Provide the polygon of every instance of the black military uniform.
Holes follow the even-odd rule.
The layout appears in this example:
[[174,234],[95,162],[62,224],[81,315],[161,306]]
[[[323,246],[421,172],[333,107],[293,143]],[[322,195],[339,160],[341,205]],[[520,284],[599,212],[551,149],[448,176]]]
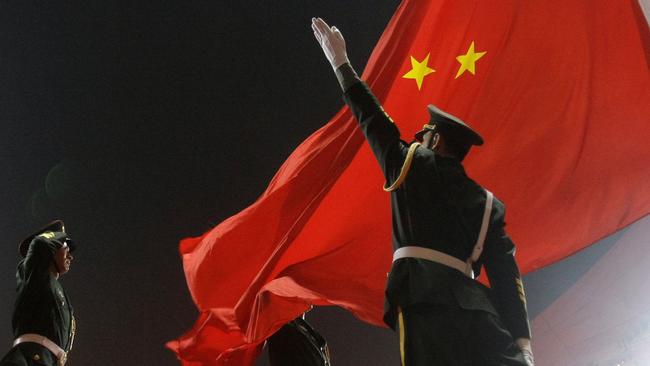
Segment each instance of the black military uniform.
[[75,330],[75,323],[72,306],[63,288],[55,275],[50,272],[55,252],[65,244],[73,251],[75,247],[65,232],[63,222],[58,220],[31,235],[22,242],[19,249],[23,259],[19,262],[16,275],[17,281],[17,294],[12,321],[14,335],[16,339],[13,349],[0,361],[0,366],[55,365],[63,365],[72,346]]
[[[491,284],[491,290],[457,269],[434,261],[412,257],[399,258],[394,261],[387,283],[385,322],[394,329],[400,329],[403,364],[408,365],[526,365],[521,351],[512,339],[531,338],[524,295],[519,271],[514,259],[514,245],[504,231],[504,204],[494,197],[491,213],[486,215],[489,224],[482,253],[473,266],[475,273],[484,265]],[[349,64],[344,64],[335,71],[344,91],[344,99],[357,119],[384,173],[391,192],[393,249],[416,246],[434,250],[464,263],[471,256],[478,236],[486,204],[486,191],[467,176],[459,159],[440,155],[427,148],[412,148],[401,139],[398,129],[365,84],[360,81]],[[431,121],[420,134],[437,127],[444,136],[464,136],[468,145],[482,143],[480,136],[456,118],[430,105]]]

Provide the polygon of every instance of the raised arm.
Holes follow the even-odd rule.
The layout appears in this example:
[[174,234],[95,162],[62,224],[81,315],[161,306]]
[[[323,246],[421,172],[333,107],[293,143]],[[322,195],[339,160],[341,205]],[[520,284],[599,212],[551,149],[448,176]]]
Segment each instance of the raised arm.
[[58,248],[62,246],[66,237],[66,233],[54,233],[50,232],[46,235],[36,236],[30,243],[24,258],[19,264],[17,274],[18,286],[39,286],[48,282],[54,260],[54,256]]
[[43,237],[36,237],[31,242],[23,263],[24,270],[25,274],[29,275],[35,273],[39,274],[44,273],[48,273],[57,247],[55,243]]
[[312,27],[316,39],[319,43],[337,78],[344,93],[343,99],[352,111],[369,143],[388,181],[393,179],[402,166],[407,149],[406,144],[400,140],[400,132],[366,84],[360,80],[350,63],[347,54],[346,44],[342,34],[336,27],[331,27],[320,18],[312,18]]

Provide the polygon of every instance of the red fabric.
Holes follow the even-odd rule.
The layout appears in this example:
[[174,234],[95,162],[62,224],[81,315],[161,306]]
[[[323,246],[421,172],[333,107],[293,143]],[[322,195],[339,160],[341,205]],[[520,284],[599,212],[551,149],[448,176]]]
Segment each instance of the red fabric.
[[[403,1],[373,52],[363,76],[408,140],[428,119],[425,106],[431,102],[469,122],[486,139],[486,144],[470,153],[465,164],[470,175],[508,203],[508,231],[518,245],[518,261],[524,273],[552,263],[639,219],[650,211],[650,147],[650,80],[647,26],[635,1],[579,0],[553,0],[533,2],[461,0]],[[260,349],[260,343],[286,322],[307,310],[310,304],[342,306],[369,323],[381,325],[384,283],[391,260],[389,195],[381,190],[383,180],[378,165],[346,108],[295,150],[278,172],[265,192],[254,204],[198,238],[184,239],[180,246],[188,286],[201,315],[192,330],[168,345],[186,365],[250,365]],[[421,62],[429,54],[428,66],[436,71],[424,77],[420,91],[414,80],[401,77],[411,70],[411,56]],[[455,79],[460,65],[456,57],[467,53],[471,43],[485,55],[476,61],[474,75],[467,71]]]

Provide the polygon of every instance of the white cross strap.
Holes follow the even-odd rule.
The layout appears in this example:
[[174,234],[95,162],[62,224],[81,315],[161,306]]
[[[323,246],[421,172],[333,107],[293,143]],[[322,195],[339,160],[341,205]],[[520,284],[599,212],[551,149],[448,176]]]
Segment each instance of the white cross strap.
[[468,261],[474,262],[478,260],[483,250],[483,245],[485,241],[486,236],[489,225],[490,219],[493,203],[493,195],[491,191],[485,190],[486,194],[486,202],[480,230],[478,238],[471,255]]

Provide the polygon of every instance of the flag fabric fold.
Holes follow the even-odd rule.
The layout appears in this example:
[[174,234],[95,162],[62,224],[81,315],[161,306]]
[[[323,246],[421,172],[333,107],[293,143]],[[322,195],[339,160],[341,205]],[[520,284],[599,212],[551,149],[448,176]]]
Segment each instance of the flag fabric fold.
[[[427,121],[426,105],[432,103],[469,122],[486,139],[486,145],[471,152],[465,163],[469,175],[503,199],[508,206],[508,232],[518,245],[517,260],[524,273],[557,261],[650,213],[650,147],[650,86],[648,28],[636,1],[556,0],[542,2],[455,0],[404,0],[398,8],[370,58],[363,76],[407,140]],[[371,324],[381,325],[384,282],[391,263],[390,198],[382,189],[383,178],[375,160],[347,108],[293,151],[256,203],[197,238],[184,239],[179,245],[188,286],[200,313],[194,327],[178,339],[167,343],[184,365],[251,365],[267,336],[314,305],[339,305]]]

